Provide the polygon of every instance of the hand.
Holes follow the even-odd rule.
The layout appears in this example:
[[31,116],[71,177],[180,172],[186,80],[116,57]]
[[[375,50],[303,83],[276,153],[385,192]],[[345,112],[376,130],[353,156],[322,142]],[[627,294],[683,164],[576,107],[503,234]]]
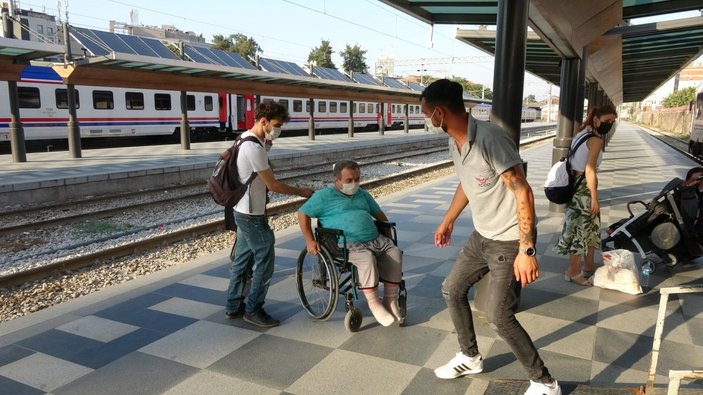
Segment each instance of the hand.
[[313,255],[317,255],[317,254],[320,250],[319,243],[315,240],[309,240],[311,241],[306,241],[306,246],[307,252]]
[[599,202],[597,198],[595,199],[591,198],[590,211],[593,215],[599,215],[600,213],[600,207]]
[[435,232],[434,240],[435,242],[435,246],[439,248],[445,248],[451,244],[451,236],[453,229],[453,223],[446,224],[443,222],[438,225],[438,226]]
[[300,188],[300,191],[299,196],[306,198],[307,198],[311,197],[314,192],[315,191],[309,188]]
[[538,264],[536,257],[530,256],[520,253],[519,252],[515,259],[514,266],[514,274],[518,282],[520,282],[523,288],[535,281],[539,277]]

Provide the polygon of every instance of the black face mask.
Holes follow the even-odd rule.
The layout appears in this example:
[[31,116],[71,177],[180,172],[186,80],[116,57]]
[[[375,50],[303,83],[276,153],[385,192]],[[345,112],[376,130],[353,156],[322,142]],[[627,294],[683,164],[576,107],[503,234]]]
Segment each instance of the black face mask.
[[612,121],[611,123],[601,122],[600,126],[597,129],[597,130],[600,135],[604,135],[608,133],[611,129],[613,125]]

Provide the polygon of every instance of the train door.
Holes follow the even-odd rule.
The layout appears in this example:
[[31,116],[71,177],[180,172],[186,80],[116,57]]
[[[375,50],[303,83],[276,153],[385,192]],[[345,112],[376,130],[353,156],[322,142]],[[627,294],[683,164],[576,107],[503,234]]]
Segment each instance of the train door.
[[220,129],[229,132],[233,132],[232,117],[233,115],[231,105],[231,94],[225,93],[218,93],[218,121],[220,125]]
[[255,115],[254,111],[255,105],[255,100],[253,95],[237,95],[237,130],[248,130],[254,125],[255,121]]
[[385,104],[386,108],[385,107],[387,115],[386,122],[387,126],[392,126],[393,124],[393,117],[392,110],[394,106],[394,105],[390,103],[386,103],[388,104]]

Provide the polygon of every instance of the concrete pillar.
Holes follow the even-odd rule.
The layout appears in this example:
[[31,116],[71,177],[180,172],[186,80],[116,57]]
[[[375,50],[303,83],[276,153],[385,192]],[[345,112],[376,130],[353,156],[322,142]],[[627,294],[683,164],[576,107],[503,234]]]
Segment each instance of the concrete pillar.
[[384,135],[385,129],[385,118],[384,103],[380,102],[382,103],[377,103],[377,106],[379,106],[379,112],[377,116],[379,127],[378,132],[379,130],[379,135]]
[[74,84],[67,84],[67,91],[68,111],[69,115],[67,124],[68,130],[68,139],[69,151],[72,158],[82,158],[81,147],[80,128],[79,123],[77,120],[77,113],[76,92]]
[[407,104],[404,104],[404,133],[409,133],[409,104],[405,103]]
[[583,121],[584,117],[585,81],[588,53],[588,49],[584,46],[582,53],[582,57],[579,63],[575,96],[574,123],[574,134],[578,133],[578,129]]
[[16,81],[8,81],[8,88],[10,108],[10,121],[9,125],[10,145],[12,154],[13,162],[27,162],[26,149],[24,132],[20,116],[18,92]]

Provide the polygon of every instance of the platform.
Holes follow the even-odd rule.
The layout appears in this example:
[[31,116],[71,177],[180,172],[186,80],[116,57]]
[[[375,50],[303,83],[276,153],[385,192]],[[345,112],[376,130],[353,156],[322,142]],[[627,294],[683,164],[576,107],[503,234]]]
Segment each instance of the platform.
[[[190,150],[183,150],[179,144],[82,150],[82,158],[72,158],[68,151],[27,153],[27,162],[12,162],[12,155],[0,155],[0,207],[10,206],[17,202],[34,205],[57,201],[73,200],[88,196],[123,193],[129,191],[190,184],[206,180],[222,152],[231,145],[231,141],[192,143]],[[426,132],[422,129],[410,129],[407,134],[402,130],[390,130],[381,135],[377,132],[357,133],[351,138],[344,134],[329,134],[317,135],[313,141],[306,136],[280,138],[275,141],[275,149],[270,152],[271,164],[279,169],[333,162],[343,150],[346,155],[359,156],[408,151],[423,148],[446,146],[446,134]]]
[[[297,227],[277,233],[275,273],[265,306],[269,314],[283,321],[280,327],[264,330],[224,317],[225,290],[228,282],[228,250],[204,257],[0,325],[0,394],[429,394],[522,394],[528,385],[525,373],[507,346],[478,314],[475,318],[480,350],[486,360],[483,374],[451,380],[436,379],[432,370],[450,360],[459,348],[439,287],[472,228],[468,212],[457,221],[452,246],[440,250],[433,246],[433,233],[450,201],[457,182],[453,175],[378,200],[382,208],[398,226],[408,292],[408,319],[405,327],[380,327],[371,316],[364,301],[354,303],[365,314],[361,331],[351,335],[343,327],[343,304],[328,322],[313,322],[301,308],[295,291],[294,262],[304,243]],[[703,281],[703,263],[684,264],[670,270],[661,265],[649,281],[654,289],[638,296],[565,282],[562,276],[568,262],[551,251],[561,229],[561,215],[548,213],[548,203],[541,190],[550,163],[552,144],[546,144],[522,151],[523,158],[529,162],[529,180],[535,193],[538,218],[540,278],[524,290],[518,319],[528,331],[553,375],[560,381],[565,394],[625,394],[646,382],[658,305],[658,288]],[[653,197],[670,178],[683,175],[694,163],[632,126],[622,122],[606,150],[599,177],[603,224],[609,224],[627,216],[625,203],[631,199]],[[703,296],[683,295],[670,299],[658,368],[656,393],[664,394],[668,370],[701,368],[703,351]],[[680,394],[702,394],[701,383],[685,384]]]

